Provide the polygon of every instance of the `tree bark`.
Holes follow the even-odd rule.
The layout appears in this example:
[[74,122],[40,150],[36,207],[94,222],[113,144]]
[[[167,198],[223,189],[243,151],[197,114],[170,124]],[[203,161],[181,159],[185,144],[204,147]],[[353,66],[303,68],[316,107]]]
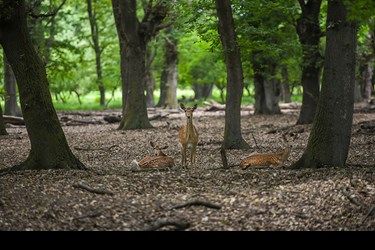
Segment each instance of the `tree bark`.
[[157,105],[157,107],[163,107],[165,108],[166,106],[167,87],[166,85],[167,81],[167,75],[168,77],[167,68],[165,64],[161,74],[160,81],[160,97],[159,101]]
[[[255,59],[259,52],[254,51],[252,57],[254,58],[253,63],[254,76],[255,94],[255,109],[254,114],[264,114],[268,115],[279,114],[281,113],[280,108],[278,104],[279,100],[277,93],[277,89],[276,83],[272,76],[274,76],[276,72],[276,66],[270,62],[266,67],[266,63],[260,63],[259,59]],[[271,75],[271,77],[264,77],[267,75]]]
[[14,116],[22,116],[21,110],[20,109],[18,105],[17,90],[17,83],[12,69],[9,63],[6,58],[5,53],[3,53],[4,69],[4,75],[5,97],[5,107],[4,114]]
[[7,135],[7,131],[6,131],[4,122],[3,117],[2,109],[1,107],[1,103],[0,105],[0,135]]
[[281,84],[281,100],[282,100],[286,103],[290,103],[291,101],[291,93],[290,88],[288,71],[285,65],[282,65],[281,68],[282,81]]
[[203,99],[205,100],[212,95],[213,86],[215,85],[208,83],[194,83],[193,85],[194,95],[195,93],[194,99],[198,100],[199,99]]
[[344,166],[347,159],[351,136],[351,129],[352,125],[355,75],[356,30],[356,24],[347,20],[347,12],[342,0],[328,1],[328,10],[327,21],[326,46],[322,88],[316,114],[306,149],[302,156],[292,167],[296,168],[333,166],[338,167]]
[[146,90],[146,106],[149,107],[155,107],[154,92],[156,84],[155,83],[155,78],[152,71],[152,64],[154,59],[156,55],[156,47],[153,54],[149,45],[146,50],[146,65],[145,70],[146,70],[145,74],[146,80],[145,78]]
[[[96,15],[95,11],[92,6],[92,2],[91,0],[87,0],[87,9],[90,23],[91,33],[91,37],[93,42],[93,46],[95,53],[96,68],[97,78],[97,84],[99,88],[100,96],[100,105],[103,106],[106,104],[105,95],[105,88],[103,84],[102,76],[101,55],[102,51],[101,50],[99,42],[99,34],[98,25],[96,19]],[[96,2],[96,0],[93,1]]]
[[[177,94],[178,72],[177,68],[178,60],[177,40],[171,37],[169,38],[167,35],[166,40],[166,49],[165,53],[166,59],[167,74],[166,89],[166,107],[172,109],[177,109],[178,107]],[[171,28],[167,28],[167,33],[170,34],[171,32]]]
[[303,89],[302,105],[297,124],[311,124],[314,118],[319,97],[319,81],[322,58],[319,51],[319,42],[322,34],[320,28],[319,19],[321,0],[308,0],[305,4],[305,0],[299,0],[302,11],[300,18],[297,21],[297,32],[302,48],[302,52],[303,56],[302,61],[302,77],[301,81]]
[[152,127],[148,119],[146,102],[144,93],[146,76],[145,65],[146,48],[147,44],[164,26],[161,24],[168,12],[166,2],[162,1],[157,1],[153,6],[153,0],[148,3],[144,11],[145,12],[143,20],[140,22],[137,18],[137,8],[136,0],[126,0],[122,1],[112,0],[116,20],[119,14],[120,19],[116,21],[116,25],[121,31],[120,38],[123,42],[124,50],[120,52],[125,54],[121,64],[124,68],[125,87],[123,85],[123,98],[126,98],[125,103],[126,109],[123,108],[123,118],[118,129],[143,129]]
[[[129,89],[126,79],[125,69],[126,59],[126,51],[125,42],[126,38],[124,24],[122,21],[122,15],[120,7],[120,1],[118,0],[112,0],[112,8],[113,10],[116,27],[117,32],[119,41],[120,53],[120,71],[121,75],[122,97],[122,114],[125,114],[127,96],[128,92],[128,87]],[[123,127],[124,123],[124,119],[121,120],[119,128]]]
[[173,27],[169,27],[165,29],[164,50],[164,58],[165,60],[161,76],[160,83],[160,97],[157,107],[163,107],[173,109],[177,109],[178,107],[177,93],[178,77],[178,68],[177,70],[178,59],[177,40],[172,37]]
[[0,3],[0,42],[11,65],[17,80],[20,96],[22,110],[26,127],[31,143],[31,151],[26,161],[15,167],[15,169],[85,169],[87,168],[74,156],[69,147],[55,110],[52,103],[52,99],[49,91],[45,68],[33,45],[27,28],[25,4],[24,0],[5,0]]
[[240,149],[249,148],[249,146],[242,136],[241,131],[241,118],[240,114],[241,104],[241,100],[243,92],[243,75],[240,51],[236,39],[235,27],[232,12],[230,0],[216,0],[216,7],[218,18],[218,30],[224,51],[227,71],[227,93],[226,100],[225,123],[224,138],[223,147],[226,149]]
[[125,40],[125,77],[128,87],[125,112],[123,115],[123,119],[120,125],[119,129],[127,130],[130,129],[139,129],[150,128],[152,127],[148,119],[147,113],[147,109],[144,91],[145,85],[145,67],[146,45],[145,37],[141,35],[139,28],[140,25],[137,19],[136,13],[137,9],[135,0],[125,0],[120,2],[121,20],[123,26],[126,39]]

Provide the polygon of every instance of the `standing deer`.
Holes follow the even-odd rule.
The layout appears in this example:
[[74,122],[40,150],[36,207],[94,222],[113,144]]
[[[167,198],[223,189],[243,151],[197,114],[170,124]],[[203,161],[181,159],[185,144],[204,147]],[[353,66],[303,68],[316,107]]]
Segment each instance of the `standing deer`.
[[186,125],[183,126],[179,131],[179,141],[181,145],[182,163],[181,163],[183,168],[187,168],[186,155],[186,149],[191,146],[191,153],[190,158],[191,166],[192,164],[195,170],[196,166],[196,149],[198,142],[199,135],[197,130],[193,124],[193,113],[196,109],[197,108],[197,104],[196,104],[192,107],[188,107],[186,108],[181,102],[180,108],[185,111],[185,115],[187,119]]
[[148,156],[144,157],[141,161],[138,162],[135,160],[132,161],[132,165],[137,169],[146,169],[165,168],[171,168],[175,166],[175,163],[173,158],[169,156],[168,156],[161,150],[168,148],[168,146],[161,147],[158,145],[154,145],[154,143],[150,142],[151,147],[155,149],[157,153],[156,156]]

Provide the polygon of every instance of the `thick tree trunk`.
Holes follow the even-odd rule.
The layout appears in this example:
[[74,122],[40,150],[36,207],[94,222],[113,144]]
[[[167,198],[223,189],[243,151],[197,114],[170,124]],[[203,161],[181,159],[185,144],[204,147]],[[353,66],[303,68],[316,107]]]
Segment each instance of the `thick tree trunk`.
[[6,131],[4,122],[3,117],[2,109],[1,107],[1,103],[0,105],[0,135],[7,135],[7,131]]
[[91,0],[87,0],[87,9],[90,23],[91,33],[91,37],[93,42],[93,46],[95,53],[96,68],[97,78],[97,84],[99,88],[100,96],[100,105],[103,106],[106,104],[105,95],[105,88],[103,84],[102,76],[101,55],[102,52],[99,43],[99,34],[98,25],[96,19],[96,15],[95,11],[92,7],[92,2]]
[[318,167],[331,166],[340,167],[344,166],[347,159],[351,136],[351,130],[352,124],[355,75],[356,25],[347,20],[347,13],[342,0],[335,1],[328,1],[328,8],[325,58],[324,67],[322,88],[318,105],[317,113],[314,120],[307,147],[303,155],[293,166],[294,168],[309,167]]
[[136,14],[136,0],[125,0],[120,3],[121,20],[126,39],[125,40],[125,72],[126,85],[128,86],[128,90],[126,102],[126,108],[119,129],[129,130],[130,129],[143,129],[152,127],[148,119],[144,90],[145,82],[145,67],[146,45],[147,39],[141,34],[140,29]]
[[301,81],[303,89],[302,106],[297,124],[309,124],[313,121],[319,97],[319,78],[322,58],[319,51],[319,44],[321,33],[319,21],[319,17],[321,2],[321,0],[308,0],[306,4],[304,0],[299,0],[302,11],[301,17],[297,20],[297,31],[302,48],[303,57],[302,64],[302,77]]
[[240,51],[236,39],[235,27],[232,12],[230,0],[216,0],[216,7],[218,18],[218,29],[220,36],[225,56],[227,72],[227,95],[226,100],[225,123],[224,138],[223,147],[226,149],[239,149],[250,148],[246,141],[242,138],[241,129],[241,118],[240,114],[241,106],[241,101],[243,90],[243,75]]
[[22,116],[21,110],[20,109],[18,105],[17,90],[17,85],[15,77],[12,69],[10,65],[6,59],[5,53],[3,53],[4,69],[4,74],[5,96],[5,107],[4,114],[14,116]]
[[31,150],[27,160],[20,165],[15,167],[15,169],[85,169],[85,166],[74,156],[69,147],[55,110],[53,106],[51,97],[48,86],[49,84],[47,79],[44,65],[41,59],[36,52],[29,35],[26,21],[25,0],[5,0],[0,3],[0,37],[0,42],[11,65],[17,80],[24,119],[31,144]]

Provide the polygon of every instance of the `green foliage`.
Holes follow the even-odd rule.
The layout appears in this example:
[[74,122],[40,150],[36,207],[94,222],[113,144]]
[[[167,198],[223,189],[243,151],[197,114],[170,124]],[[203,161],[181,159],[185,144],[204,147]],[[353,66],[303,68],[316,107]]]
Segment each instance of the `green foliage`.
[[351,0],[344,0],[344,4],[346,7],[348,11],[349,19],[351,19],[361,24],[365,24],[370,20],[368,19],[373,19],[375,16],[375,1],[371,0],[355,0],[357,1]]
[[[49,57],[46,67],[51,90],[57,108],[86,108],[97,107],[99,93],[96,81],[96,70],[95,55],[92,45],[86,1],[67,1],[55,16],[54,35],[49,53],[47,43],[50,36],[52,21],[51,17],[34,19],[30,18],[29,24],[37,49],[44,60]],[[152,65],[152,70],[158,86],[160,82],[160,77],[164,64],[164,42],[166,38],[176,40],[178,45],[178,68],[179,86],[178,97],[182,93],[189,98],[194,96],[191,88],[192,84],[215,84],[213,98],[220,102],[222,93],[225,94],[226,78],[226,69],[219,35],[217,29],[217,18],[214,0],[179,0],[177,4],[167,0],[170,11],[163,24],[172,24],[172,32],[167,35],[162,31],[149,45],[152,53],[156,55]],[[294,0],[267,1],[261,0],[231,0],[239,45],[241,49],[245,87],[243,103],[253,102],[253,72],[252,65],[255,60],[265,65],[270,62],[287,67],[290,83],[296,85],[300,81],[301,49],[295,29],[295,23],[301,11],[298,2]],[[111,1],[92,1],[98,23],[100,44],[102,51],[101,55],[103,82],[107,92],[107,99],[112,105],[121,107],[121,99],[117,94],[121,94],[120,60],[118,38],[113,16]],[[350,12],[354,16],[365,16],[373,19],[373,0],[354,1]],[[365,45],[368,41],[367,36],[374,26],[374,21],[365,21],[358,32],[360,50],[368,49]],[[51,12],[60,5],[62,1],[57,1],[41,0],[39,6],[34,10],[35,14],[43,14]],[[137,1],[139,21],[144,17],[144,8],[148,1]],[[324,0],[321,15],[321,24],[324,31],[327,4]],[[281,75],[278,71],[275,77],[281,79]],[[258,57],[252,57],[255,50]],[[0,79],[0,89],[4,88]],[[156,99],[159,91],[155,91]],[[113,99],[112,92],[116,94]],[[30,1],[32,7],[34,1]],[[322,43],[324,48],[324,37]]]

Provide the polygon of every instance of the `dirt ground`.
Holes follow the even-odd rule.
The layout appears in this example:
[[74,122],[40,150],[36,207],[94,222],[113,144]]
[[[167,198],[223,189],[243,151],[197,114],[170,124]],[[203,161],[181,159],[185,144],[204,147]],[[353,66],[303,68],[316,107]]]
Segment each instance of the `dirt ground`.
[[[132,230],[242,230],[375,230],[375,109],[357,109],[354,115],[352,135],[347,168],[337,168],[292,170],[285,167],[269,167],[241,170],[238,166],[239,162],[253,152],[266,153],[281,152],[285,145],[280,134],[285,133],[292,149],[289,159],[284,165],[289,166],[301,156],[306,145],[311,125],[295,125],[298,117],[298,110],[283,110],[283,115],[267,116],[255,116],[245,109],[242,113],[243,138],[251,145],[249,150],[227,150],[229,169],[223,169],[220,152],[224,129],[224,111],[209,112],[199,107],[194,116],[194,123],[201,135],[197,151],[197,172],[180,169],[181,158],[177,136],[179,127],[185,123],[184,114],[177,111],[169,112],[159,109],[149,109],[149,115],[157,118],[151,121],[154,128],[149,130],[119,131],[116,123],[109,124],[104,119],[105,115],[118,116],[121,111],[75,112],[59,113],[68,142],[75,155],[88,167],[90,171],[21,171],[0,175],[0,231],[21,230],[86,230]],[[25,160],[31,148],[25,126],[7,126],[8,136],[0,136],[0,169],[11,167]],[[131,162],[154,154],[149,141],[169,146],[164,152],[175,159],[177,168],[167,170],[134,171]],[[95,193],[81,187],[101,190],[104,194]]]

